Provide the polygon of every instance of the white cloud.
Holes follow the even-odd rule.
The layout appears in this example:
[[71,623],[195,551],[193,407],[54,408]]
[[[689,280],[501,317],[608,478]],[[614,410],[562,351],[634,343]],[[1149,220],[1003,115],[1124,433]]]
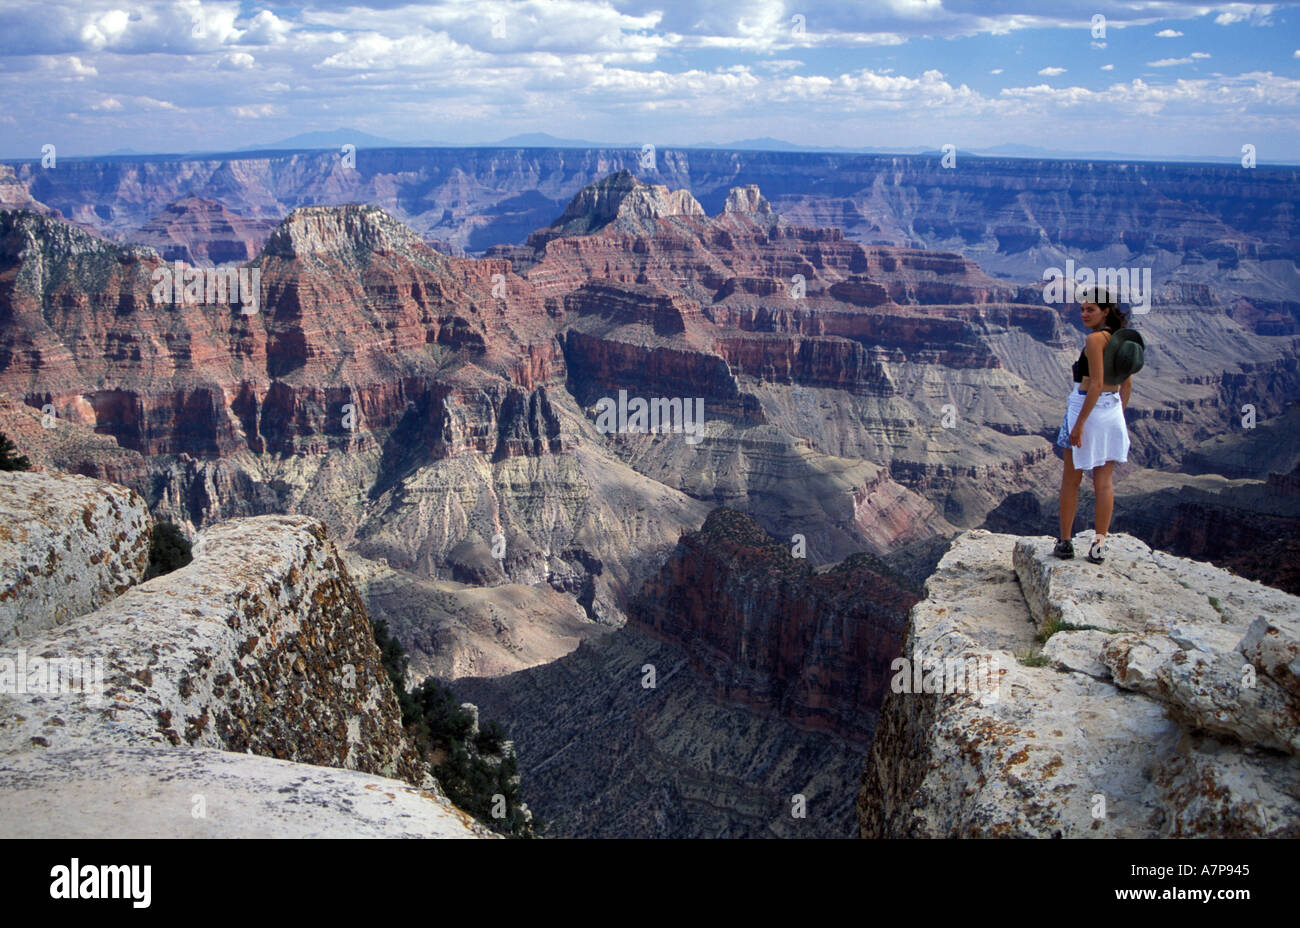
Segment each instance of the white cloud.
[[1212,79],[1180,79],[1171,83],[1153,84],[1137,78],[1126,84],[1118,82],[1099,92],[1080,87],[1053,88],[1045,84],[1032,87],[1003,89],[1001,96],[1028,102],[1056,105],[1088,104],[1116,111],[1155,115],[1167,108],[1199,118],[1209,106],[1222,113],[1228,108],[1245,108],[1265,101],[1275,107],[1293,107],[1300,103],[1300,79],[1279,76],[1269,72],[1252,72],[1235,76]]
[[1150,61],[1145,64],[1150,67],[1168,67],[1189,64],[1193,62],[1192,57],[1184,57],[1180,58],[1167,58],[1154,61]]
[[346,49],[329,56],[319,65],[324,68],[354,70],[392,70],[400,68],[427,68],[440,71],[460,64],[475,62],[487,64],[491,57],[454,41],[444,33],[407,35],[394,39],[374,32],[350,40]]
[[112,111],[121,110],[123,107],[120,101],[112,97],[107,97],[100,101],[92,104],[91,109],[97,111]]
[[99,75],[97,69],[93,66],[83,64],[79,57],[75,56],[69,56],[68,62],[74,74],[79,77],[91,77]]
[[133,99],[141,108],[151,110],[176,110],[179,108],[169,101],[161,100],[146,96],[138,96]]
[[255,63],[255,59],[253,55],[243,52],[234,52],[223,56],[219,62],[218,67],[223,70],[247,70],[252,68]]
[[257,119],[270,117],[276,115],[277,111],[277,107],[272,104],[255,104],[257,105],[235,106],[228,108],[236,117],[247,119]]
[[[1004,72],[1004,68],[991,69],[990,74],[994,75],[998,75]],[[1297,55],[1300,56],[1300,52],[1298,52]]]
[[1263,4],[1257,5],[1245,3],[1231,3],[1225,5],[1217,6],[1221,11],[1214,21],[1217,25],[1226,26],[1245,21],[1249,21],[1251,25],[1258,26],[1271,25],[1270,15],[1277,7],[1273,4]]
[[1209,53],[1199,52],[1194,52],[1189,56],[1193,59],[1207,59],[1212,57]]
[[269,45],[283,44],[292,29],[292,24],[279,18],[274,13],[262,9],[249,23],[248,29],[240,36],[240,44]]
[[130,21],[129,13],[122,10],[111,10],[92,19],[83,26],[80,36],[87,46],[96,50],[115,43],[123,37]]
[[1162,38],[1171,38],[1182,37],[1184,33],[1171,28],[1167,28],[1155,33],[1155,37]]
[[1102,66],[1101,66],[1100,70],[1105,71],[1112,71],[1114,68],[1114,64],[1107,64]]
[[1041,68],[1037,73],[1041,76],[1057,76],[1066,72],[1066,68],[1054,66]]

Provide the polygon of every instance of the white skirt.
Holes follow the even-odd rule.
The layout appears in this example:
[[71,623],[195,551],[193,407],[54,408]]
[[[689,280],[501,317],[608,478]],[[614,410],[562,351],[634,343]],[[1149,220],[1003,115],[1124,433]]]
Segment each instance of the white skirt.
[[1072,450],[1074,468],[1087,471],[1109,462],[1126,463],[1130,442],[1123,413],[1123,406],[1118,392],[1102,392],[1084,424],[1081,447],[1070,446],[1068,437],[1073,428],[1086,399],[1086,394],[1076,389],[1069,394],[1066,415],[1058,435],[1057,446]]

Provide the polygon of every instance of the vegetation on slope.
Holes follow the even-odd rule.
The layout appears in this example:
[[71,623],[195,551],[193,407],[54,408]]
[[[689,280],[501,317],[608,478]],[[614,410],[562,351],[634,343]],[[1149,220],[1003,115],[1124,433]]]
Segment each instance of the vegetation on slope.
[[30,460],[25,456],[15,454],[17,450],[13,442],[4,434],[0,432],[0,471],[25,471],[30,469]]
[[475,728],[473,713],[461,708],[451,689],[431,679],[408,691],[405,684],[408,659],[402,646],[389,632],[385,621],[374,621],[374,632],[384,665],[401,708],[402,722],[445,792],[456,805],[497,832],[516,837],[541,837],[545,826],[530,820],[521,804],[517,763],[512,751],[504,753],[506,732],[493,720]]

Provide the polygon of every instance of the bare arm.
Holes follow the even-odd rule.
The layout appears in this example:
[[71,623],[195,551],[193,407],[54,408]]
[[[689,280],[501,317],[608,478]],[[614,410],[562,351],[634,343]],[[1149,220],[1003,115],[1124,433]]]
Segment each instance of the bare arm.
[[1132,379],[1129,375],[1120,386],[1119,391],[1122,403],[1122,407],[1125,411],[1128,405],[1132,387]]

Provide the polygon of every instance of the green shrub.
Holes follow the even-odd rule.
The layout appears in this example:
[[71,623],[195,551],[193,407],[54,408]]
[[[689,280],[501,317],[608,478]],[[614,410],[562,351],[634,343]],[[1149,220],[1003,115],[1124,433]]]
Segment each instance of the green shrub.
[[476,746],[479,753],[496,754],[501,752],[506,736],[506,731],[494,720],[482,725],[476,740]]
[[16,454],[16,445],[5,435],[0,432],[0,471],[25,471],[30,469],[30,460],[25,456]]
[[[375,640],[380,649],[382,661],[401,708],[403,725],[422,756],[428,761],[443,790],[452,802],[487,826],[501,833],[517,837],[540,837],[545,830],[542,822],[526,823],[520,808],[519,788],[512,781],[519,771],[513,755],[497,759],[506,741],[506,730],[494,720],[482,724],[476,737],[470,738],[475,718],[470,712],[463,709],[450,688],[430,678],[408,692],[405,682],[408,660],[400,643],[389,631],[386,623],[381,620],[373,623]],[[505,818],[493,818],[494,796],[500,794],[505,798]]]

